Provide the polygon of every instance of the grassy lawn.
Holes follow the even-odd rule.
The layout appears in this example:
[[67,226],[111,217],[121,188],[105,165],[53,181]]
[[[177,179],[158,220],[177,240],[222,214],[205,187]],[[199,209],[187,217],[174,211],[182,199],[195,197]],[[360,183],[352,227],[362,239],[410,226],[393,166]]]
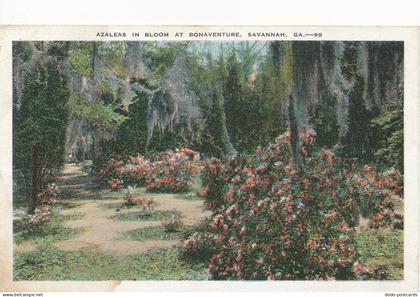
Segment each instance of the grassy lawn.
[[111,203],[101,204],[97,206],[104,209],[111,209],[115,210],[123,208],[130,208],[134,207],[134,205],[132,206],[125,205],[124,203],[118,202],[113,202]]
[[123,237],[124,239],[129,240],[137,240],[141,241],[148,240],[181,240],[184,238],[184,234],[181,230],[174,232],[166,232],[163,226],[157,226],[153,227],[148,227],[139,229],[132,231],[126,232]]
[[[61,216],[54,212],[50,221],[41,227],[37,233],[33,234],[26,232],[23,226],[16,224],[15,229],[15,239],[16,243],[30,242],[39,245],[34,252],[19,252],[15,254],[14,263],[14,280],[21,280],[202,280],[209,279],[205,263],[191,264],[180,259],[176,248],[157,250],[145,254],[134,256],[110,256],[90,250],[83,250],[71,252],[62,251],[52,246],[54,242],[73,238],[81,231],[62,227],[63,221],[80,219],[84,215]],[[135,230],[125,234],[126,239],[143,241],[148,239],[180,240],[183,236],[181,231],[169,233],[161,226]],[[173,213],[171,210],[167,212],[155,212],[155,217],[165,217]],[[134,214],[137,221],[139,214]]]
[[[70,216],[60,216],[53,214],[51,222],[44,225],[37,234],[31,235],[16,227],[15,239],[18,244],[31,239],[36,243],[42,243],[36,251],[27,253],[17,253],[15,257],[14,268],[16,280],[161,280],[205,280],[209,277],[205,263],[192,264],[184,261],[178,257],[178,252],[176,248],[154,251],[146,254],[134,256],[108,256],[97,252],[85,250],[70,252],[65,252],[50,246],[54,241],[69,239],[77,235],[78,230],[68,229],[61,226],[65,220],[82,218],[80,215]],[[393,231],[381,229],[360,231],[356,236],[356,242],[361,258],[369,267],[386,269],[389,274],[387,279],[394,280],[403,279],[403,231]],[[153,239],[170,240],[179,240],[183,238],[183,230],[171,233],[166,232],[162,226],[155,226],[136,230],[125,233],[124,239],[141,241]]]
[[[48,236],[42,249],[28,253],[18,253],[15,257],[15,280],[205,280],[209,277],[205,263],[191,264],[180,259],[176,248],[154,251],[143,255],[131,256],[108,256],[97,252],[85,250],[70,252],[65,252],[52,247],[49,243],[62,238],[57,234]],[[378,230],[370,230],[357,234],[356,243],[362,258],[370,268],[385,268],[389,274],[388,279],[393,280],[403,279],[403,231]],[[166,233],[162,226],[134,230],[125,234],[125,239],[136,240],[160,239],[167,240],[178,240],[182,238],[182,232]],[[38,236],[37,240],[42,239]]]
[[175,197],[178,199],[191,200],[199,200],[201,199],[202,201],[202,198],[198,197],[197,194],[190,192],[189,193],[185,193],[179,194]]
[[[83,249],[78,251],[66,252],[52,246],[53,242],[74,238],[81,230],[76,230],[63,227],[64,221],[81,219],[83,215],[62,216],[56,210],[52,215],[50,222],[46,223],[34,234],[28,233],[22,225],[17,222],[14,227],[15,242],[19,244],[29,242],[37,245],[36,251],[24,252],[16,252],[14,259],[14,280],[21,280],[208,280],[207,263],[189,263],[179,258],[177,248],[155,250],[145,254],[133,256],[110,256],[99,252]],[[166,232],[162,226],[147,228],[135,230],[124,234],[125,239],[136,240],[158,239],[167,240],[180,240],[183,236],[182,230],[175,232]],[[156,211],[145,216],[140,210],[138,212],[123,214],[117,214],[113,219],[120,220],[159,220],[167,218],[174,214],[181,215],[176,211]],[[87,198],[91,199],[106,200],[123,199],[126,194],[126,190],[114,191],[107,189],[96,188]],[[74,203],[67,203],[81,200],[77,195],[61,201],[57,206],[58,210],[76,207]],[[121,201],[100,206],[108,209],[119,208],[123,206]],[[138,193],[145,193],[145,189],[138,187]]]
[[171,249],[161,250],[142,255],[134,256],[109,256],[96,252],[83,250],[72,252],[64,252],[52,247],[48,247],[40,251],[16,255],[14,266],[14,279],[17,280],[204,280],[208,279],[207,268],[202,264],[189,264],[179,259],[177,250],[175,248]]
[[356,244],[362,260],[364,260],[367,266],[374,269],[380,268],[387,270],[389,274],[387,279],[394,280],[402,280],[404,277],[404,247],[403,230],[390,230],[380,229],[378,230],[374,230],[360,231],[356,236]]
[[157,221],[167,219],[171,217],[172,215],[176,215],[179,218],[183,217],[182,216],[180,212],[172,210],[173,211],[168,211],[164,210],[166,211],[160,211],[146,212],[140,211],[136,212],[124,213],[117,214],[111,217],[113,219],[121,221]]
[[198,196],[199,193],[202,187],[201,175],[196,175],[193,177],[192,184],[190,191],[185,193],[181,193],[176,196],[176,198],[180,199],[191,200],[202,200],[202,198]]
[[53,211],[51,215],[50,221],[46,223],[39,227],[37,231],[32,233],[27,231],[20,221],[15,222],[14,227],[14,239],[16,244],[20,244],[26,241],[30,241],[37,244],[50,244],[54,242],[74,238],[81,230],[63,227],[62,224],[64,221],[81,219],[84,215],[80,214],[64,216],[60,215]]

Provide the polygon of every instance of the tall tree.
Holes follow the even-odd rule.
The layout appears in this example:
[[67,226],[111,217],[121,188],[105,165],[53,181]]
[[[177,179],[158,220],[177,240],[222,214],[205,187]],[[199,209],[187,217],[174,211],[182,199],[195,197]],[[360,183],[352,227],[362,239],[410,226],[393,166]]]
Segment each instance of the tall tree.
[[322,103],[317,107],[314,115],[311,119],[311,121],[317,134],[317,142],[320,146],[330,148],[339,142],[339,128],[337,116],[337,104],[335,100],[330,104]]
[[[404,173],[404,100],[402,99],[383,107],[382,113],[378,116],[372,119],[370,127],[375,131],[379,131],[379,135],[378,140],[374,147],[374,156],[377,163],[386,166],[391,166],[403,173]],[[403,92],[401,92],[401,98],[403,98]]]
[[[348,97],[347,120],[347,130],[341,141],[343,148],[343,152],[349,157],[356,158],[362,162],[368,162],[373,161],[373,152],[376,141],[377,143],[380,131],[376,131],[370,127],[371,120],[378,114],[378,105],[376,104],[367,97],[369,86],[374,82],[369,82],[368,76],[361,72],[358,65],[358,61],[364,45],[359,42],[350,42],[345,45],[343,55],[341,61],[341,68],[344,78],[349,82],[350,86],[346,93]],[[372,104],[368,105],[369,100]]]
[[351,91],[349,95],[348,118],[348,130],[342,142],[344,146],[344,151],[347,156],[365,161],[369,159],[371,150],[369,136],[370,127],[369,126],[371,118],[370,114],[366,107],[363,95],[364,82],[361,78],[357,78],[356,83]]
[[[66,43],[59,44],[41,44],[39,51],[33,58],[33,63],[24,73],[20,107],[16,110],[15,123],[15,141],[14,168],[21,173],[26,193],[29,198],[28,207],[28,212],[33,213],[38,203],[37,199],[40,188],[64,164],[64,156],[65,134],[68,116],[67,103],[69,96],[67,81],[62,61],[67,56]],[[61,47],[61,52],[57,47]]]
[[[233,144],[241,151],[244,149],[242,143],[244,139],[243,130],[245,122],[244,115],[244,109],[245,105],[243,101],[244,94],[243,93],[243,86],[241,78],[243,75],[241,70],[241,66],[237,58],[236,52],[233,47],[229,54],[226,65],[225,63],[223,54],[219,59],[219,65],[221,76],[221,81],[223,82],[224,108],[226,115],[226,125]],[[224,72],[226,73],[226,78],[223,77]]]
[[125,120],[125,116],[120,113],[129,103],[130,98],[124,84],[128,75],[125,65],[125,58],[126,48],[125,43],[119,42],[110,43],[88,42],[72,43],[69,61],[70,67],[69,75],[72,82],[71,86],[70,109],[71,115],[67,139],[67,151],[73,155],[77,152],[82,151],[82,156],[89,155],[93,159],[95,166],[101,166],[106,140],[111,139],[118,126]]
[[227,122],[225,110],[223,85],[226,80],[227,74],[223,48],[221,48],[221,54],[216,58],[209,50],[202,62],[196,60],[192,69],[192,82],[191,87],[197,95],[199,99],[199,106],[205,122],[200,133],[201,139],[196,145],[203,152],[207,155],[220,158],[228,159],[237,154],[237,150],[232,143],[226,123]]

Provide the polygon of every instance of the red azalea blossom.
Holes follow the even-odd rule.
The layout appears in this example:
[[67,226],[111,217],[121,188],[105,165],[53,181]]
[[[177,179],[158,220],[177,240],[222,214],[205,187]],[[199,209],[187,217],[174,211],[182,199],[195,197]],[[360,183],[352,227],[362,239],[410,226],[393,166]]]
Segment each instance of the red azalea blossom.
[[[375,276],[360,263],[359,256],[354,241],[354,227],[360,215],[370,218],[369,228],[388,226],[392,228],[403,228],[403,217],[395,212],[393,202],[403,195],[401,179],[398,174],[377,172],[371,166],[360,169],[357,164],[346,164],[332,152],[327,150],[316,150],[314,143],[316,133],[312,130],[301,129],[300,134],[300,150],[302,161],[302,168],[298,169],[294,163],[290,150],[290,132],[282,135],[266,148],[258,148],[257,154],[249,161],[235,159],[228,163],[215,160],[205,161],[203,168],[203,186],[205,190],[206,207],[212,211],[213,221],[208,232],[203,234],[214,236],[213,240],[194,244],[195,249],[199,246],[206,251],[212,250],[209,257],[210,274],[216,279],[310,279],[315,280],[326,279],[363,279]],[[192,250],[185,250],[184,254],[192,253]]]

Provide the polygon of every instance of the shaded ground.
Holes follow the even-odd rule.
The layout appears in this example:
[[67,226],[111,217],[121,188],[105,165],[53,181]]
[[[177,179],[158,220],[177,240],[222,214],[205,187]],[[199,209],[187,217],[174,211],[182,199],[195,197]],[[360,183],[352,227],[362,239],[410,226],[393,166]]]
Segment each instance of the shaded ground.
[[[122,205],[124,200],[120,197],[124,194],[120,192],[100,191],[86,174],[80,170],[80,167],[74,164],[66,164],[61,177],[61,185],[64,198],[59,205],[61,209],[60,214],[74,218],[63,223],[64,227],[82,231],[73,238],[55,242],[53,246],[63,251],[76,251],[82,249],[94,250],[108,255],[119,256],[142,254],[153,249],[171,248],[179,241],[175,240],[150,239],[146,240],[127,240],[125,234],[140,229],[161,226],[160,220],[116,220],[114,216],[140,212],[138,208],[115,208],[114,206]],[[179,199],[177,194],[154,194],[142,192],[142,195],[153,199],[157,202],[156,211],[173,211],[181,214],[183,223],[187,226],[195,225],[208,214],[202,208],[203,200],[193,200]],[[37,249],[32,242],[25,242],[16,246],[16,252],[30,252]]]
[[63,251],[51,246],[32,253],[20,253],[15,257],[14,266],[14,281],[27,280],[50,281],[67,280],[99,281],[108,280],[208,280],[209,276],[206,265],[193,264],[180,260],[178,252],[175,248],[169,249],[163,249],[142,254],[129,256],[112,256],[91,250],[82,249],[75,251]]

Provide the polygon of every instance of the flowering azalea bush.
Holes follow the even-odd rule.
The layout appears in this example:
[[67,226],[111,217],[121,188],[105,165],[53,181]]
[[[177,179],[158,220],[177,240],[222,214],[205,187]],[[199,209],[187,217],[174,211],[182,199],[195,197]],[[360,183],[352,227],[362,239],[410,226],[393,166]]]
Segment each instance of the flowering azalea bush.
[[117,155],[113,156],[115,157],[109,159],[102,167],[97,169],[97,177],[100,179],[109,180],[114,179],[121,180],[122,174],[122,168],[125,162],[123,156]]
[[[206,235],[202,238],[212,238],[218,248],[211,257],[209,263],[209,271],[214,279],[349,279],[374,277],[374,273],[360,264],[354,242],[354,226],[358,224],[359,213],[369,217],[382,208],[394,214],[393,205],[388,201],[396,198],[398,183],[368,168],[360,170],[358,166],[345,164],[343,160],[330,151],[317,149],[314,145],[316,135],[313,130],[301,130],[299,136],[301,145],[299,153],[301,160],[300,166],[294,163],[290,151],[290,134],[281,135],[265,150],[257,149],[255,160],[248,163],[238,162],[234,168],[216,161],[210,161],[205,165],[203,173],[204,193],[207,207],[213,210],[212,222],[210,225],[212,236]],[[183,242],[184,254],[193,252],[203,246],[199,241],[201,237],[196,235]]]
[[220,161],[214,160],[207,161],[202,172],[203,187],[201,194],[205,199],[207,208],[215,212],[230,202],[232,193],[228,190],[234,185],[243,183],[240,190],[251,188],[263,189],[272,187],[278,181],[288,189],[292,184],[294,189],[299,189],[304,190],[299,194],[302,199],[313,200],[312,197],[322,194],[325,198],[320,201],[318,206],[335,210],[339,212],[350,226],[357,226],[360,215],[370,219],[372,227],[387,226],[402,229],[402,223],[403,217],[395,212],[395,202],[402,200],[403,192],[403,179],[397,171],[379,173],[370,166],[365,166],[361,168],[356,164],[347,164],[338,156],[331,151],[322,149],[318,150],[312,145],[316,135],[311,130],[307,133],[301,132],[302,143],[301,154],[303,161],[303,167],[299,175],[291,160],[289,150],[289,135],[283,135],[277,138],[275,145],[270,145],[263,153],[260,148],[256,151],[257,158],[255,164],[247,164],[241,160],[237,159],[226,165]]
[[33,214],[28,214],[24,219],[24,224],[29,232],[34,232],[39,229],[39,227],[50,220],[51,216],[51,208],[57,201],[59,190],[58,184],[53,183],[49,183],[42,189],[38,195],[38,200],[39,206],[35,210]]
[[360,192],[360,194],[355,197],[360,207],[360,213],[364,216],[369,218],[369,227],[375,229],[382,227],[393,229],[403,229],[403,216],[395,212],[395,203],[402,200],[403,194],[402,176],[396,171],[391,171],[381,174],[376,171],[370,166],[365,166],[359,171],[354,173],[352,177],[353,184],[351,184],[350,192]]
[[43,205],[41,206],[36,208],[33,214],[28,214],[24,219],[24,223],[27,229],[30,233],[37,231],[42,225],[50,220],[51,212],[51,207],[47,205]]
[[198,166],[191,162],[190,161],[188,155],[185,154],[183,150],[177,150],[174,152],[170,151],[159,154],[153,158],[157,161],[152,162],[150,168],[145,177],[145,184],[147,191],[154,192],[185,192],[189,190],[192,184],[192,178],[198,171]]
[[150,168],[150,162],[141,155],[126,157],[117,155],[112,158],[108,160],[102,168],[98,170],[98,178],[107,181],[110,186],[113,190],[118,190],[122,188],[124,184],[131,185],[137,185],[141,186],[144,185],[146,173]]
[[126,200],[125,204],[129,206],[134,206],[134,205],[138,206],[142,208],[143,212],[151,212],[153,211],[156,204],[156,202],[152,199],[147,198],[139,196],[136,192],[136,188],[134,187],[128,186],[128,191],[126,196]]
[[211,232],[201,232],[193,232],[187,239],[179,243],[180,256],[185,259],[192,261],[207,261],[221,249],[223,241],[223,236],[220,236]]
[[42,190],[38,195],[38,200],[40,205],[46,205],[53,206],[57,201],[59,190],[58,185],[55,183],[48,183]]
[[199,157],[200,157],[198,152],[197,152],[190,149],[183,148],[179,149],[183,154],[187,156],[190,161],[194,161],[199,159]]
[[386,280],[389,274],[385,269],[381,268],[374,268],[376,269],[369,268],[363,265],[359,262],[355,262],[353,266],[354,274],[355,272],[356,279],[363,280]]
[[108,184],[109,184],[112,190],[118,190],[122,188],[124,183],[122,180],[114,178],[110,178],[112,179],[108,180]]
[[145,186],[148,191],[157,192],[183,192],[188,191],[192,183],[192,176],[198,172],[198,166],[192,160],[197,159],[198,153],[188,149],[178,149],[174,151],[168,151],[156,154],[149,161],[143,155],[130,156],[132,157],[115,156],[109,160],[98,172],[98,177],[103,180],[106,180],[113,190],[119,190],[125,185],[132,185]]
[[178,230],[179,230],[179,228],[183,226],[182,220],[181,220],[180,216],[174,213],[169,218],[161,220],[161,223],[164,228],[166,232],[174,232]]
[[147,173],[150,169],[151,165],[149,161],[145,159],[145,157],[140,155],[129,157],[127,162],[120,170],[120,174],[122,175],[123,179],[127,184],[143,186],[145,182],[145,178]]
[[236,176],[241,172],[243,164],[238,157],[231,161],[231,164],[227,165],[220,161],[216,159],[212,159],[205,162],[203,168],[201,176],[203,185],[204,185],[200,192],[200,196],[205,198],[205,204],[206,208],[210,210],[217,211],[225,202],[224,195],[226,191],[228,183]]
[[156,153],[151,156],[150,159],[151,162],[160,161],[166,160],[172,158],[176,155],[185,159],[189,161],[193,161],[195,160],[199,157],[199,153],[190,149],[184,148],[185,147],[180,147],[174,151],[170,150],[165,151]]

